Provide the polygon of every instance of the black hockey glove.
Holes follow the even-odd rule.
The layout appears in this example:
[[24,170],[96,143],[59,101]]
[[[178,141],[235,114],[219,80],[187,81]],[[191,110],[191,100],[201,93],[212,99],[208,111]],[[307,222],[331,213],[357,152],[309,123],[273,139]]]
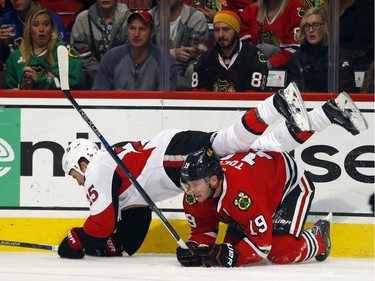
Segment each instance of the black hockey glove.
[[71,229],[68,234],[62,241],[58,249],[58,253],[61,258],[80,259],[84,257],[83,248],[82,243],[79,236],[79,232],[82,231],[82,228],[74,227],[76,228]]
[[197,267],[202,265],[202,260],[198,253],[198,247],[197,243],[193,242],[187,242],[186,244],[188,247],[188,249],[184,249],[180,247],[178,247],[176,251],[176,255],[178,260],[182,266],[191,267]]
[[112,257],[115,256],[122,256],[122,250],[121,248],[117,246],[117,244],[112,236],[110,236],[103,247],[100,249],[85,249],[85,254],[92,256]]
[[198,249],[199,254],[202,259],[202,264],[206,267],[235,267],[237,264],[239,253],[235,247],[227,243],[222,244],[218,244],[200,245]]

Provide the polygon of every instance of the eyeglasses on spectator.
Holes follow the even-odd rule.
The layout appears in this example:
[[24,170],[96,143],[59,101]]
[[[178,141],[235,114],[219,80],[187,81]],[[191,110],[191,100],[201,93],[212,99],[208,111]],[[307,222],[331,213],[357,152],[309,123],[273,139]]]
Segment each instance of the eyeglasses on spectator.
[[305,24],[303,27],[303,29],[307,31],[308,29],[309,31],[311,27],[313,30],[317,30],[321,28],[322,25],[323,27],[324,23],[314,23],[312,24]]

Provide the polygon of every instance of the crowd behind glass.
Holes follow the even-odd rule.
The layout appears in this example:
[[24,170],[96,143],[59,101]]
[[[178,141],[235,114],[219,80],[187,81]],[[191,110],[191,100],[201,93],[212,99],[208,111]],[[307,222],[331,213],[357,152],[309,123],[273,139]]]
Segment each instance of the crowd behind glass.
[[[292,81],[296,82],[302,92],[329,92],[332,81],[337,91],[373,93],[374,22],[374,2],[370,0],[237,0],[222,1],[176,0],[163,1],[157,0],[96,1],[88,0],[52,1],[46,0],[2,0],[0,6],[0,89],[59,89],[57,59],[55,55],[57,46],[64,45],[69,49],[70,59],[70,85],[72,89],[84,90],[93,89],[107,89],[95,84],[102,58],[111,49],[129,43],[134,46],[128,24],[130,15],[133,11],[144,10],[152,15],[151,21],[145,20],[150,24],[151,30],[149,36],[150,43],[158,48],[168,48],[168,52],[162,52],[157,68],[160,81],[165,81],[164,75],[176,76],[176,84],[170,79],[166,84],[158,83],[152,90],[198,90],[191,86],[194,67],[200,55],[215,47],[215,39],[213,35],[213,20],[217,10],[230,10],[238,12],[242,20],[242,24],[237,36],[243,44],[250,44],[261,50],[268,68],[268,83],[264,91],[271,91],[285,86]],[[131,67],[137,79],[143,79],[142,74],[149,77],[149,71],[144,74],[140,63],[135,63]],[[124,90],[138,90],[137,87],[120,86]],[[281,84],[275,83],[275,76],[282,80]],[[335,18],[339,19],[337,25],[332,23]],[[332,79],[335,73],[337,71],[337,81]],[[169,63],[171,56],[174,63]]]

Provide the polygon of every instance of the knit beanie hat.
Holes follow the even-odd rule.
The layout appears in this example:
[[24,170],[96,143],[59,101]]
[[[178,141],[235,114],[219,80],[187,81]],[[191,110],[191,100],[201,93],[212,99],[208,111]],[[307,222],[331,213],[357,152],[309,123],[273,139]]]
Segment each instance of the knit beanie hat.
[[236,13],[232,11],[226,10],[221,10],[216,13],[214,18],[213,21],[214,24],[218,22],[223,22],[227,24],[231,27],[238,33],[240,32],[241,19],[239,15]]

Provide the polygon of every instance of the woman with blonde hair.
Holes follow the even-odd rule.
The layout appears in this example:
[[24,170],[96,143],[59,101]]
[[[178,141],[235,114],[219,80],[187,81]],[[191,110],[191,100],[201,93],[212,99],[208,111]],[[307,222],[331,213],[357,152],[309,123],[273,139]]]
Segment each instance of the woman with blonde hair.
[[[309,9],[301,20],[300,28],[296,36],[301,45],[300,49],[290,58],[287,70],[287,77],[289,82],[294,81],[301,91],[310,92],[328,92],[328,39],[329,35],[328,18],[327,13],[323,7]],[[339,91],[356,92],[355,86],[354,73],[350,65],[349,61],[341,57],[339,65]]]
[[[41,6],[38,0],[11,0],[11,8],[6,12],[4,14],[0,22],[0,58],[1,62],[5,63],[10,54],[19,48],[22,42],[24,29],[27,18],[30,12],[36,8],[40,8]],[[62,20],[59,15],[54,12],[50,10],[51,14],[57,25],[58,30],[57,34],[59,41],[63,41],[66,36],[65,28]]]
[[259,2],[246,6],[242,13],[243,23],[241,27],[240,37],[242,41],[246,41],[250,40],[251,44],[262,50],[267,60],[267,65],[269,69],[280,68],[285,68],[289,59],[299,47],[299,44],[295,37],[297,31],[302,17],[307,7],[302,1],[296,0],[257,0]]
[[[57,46],[66,44],[62,42],[57,42],[57,29],[56,24],[51,14],[47,9],[39,7],[30,12],[27,18],[24,29],[23,40],[19,49],[12,53],[6,62],[6,88],[13,89],[53,89],[60,88],[59,79],[59,74],[57,58]],[[81,69],[81,61],[70,48],[69,50],[69,83],[72,88],[77,88],[79,84]]]

